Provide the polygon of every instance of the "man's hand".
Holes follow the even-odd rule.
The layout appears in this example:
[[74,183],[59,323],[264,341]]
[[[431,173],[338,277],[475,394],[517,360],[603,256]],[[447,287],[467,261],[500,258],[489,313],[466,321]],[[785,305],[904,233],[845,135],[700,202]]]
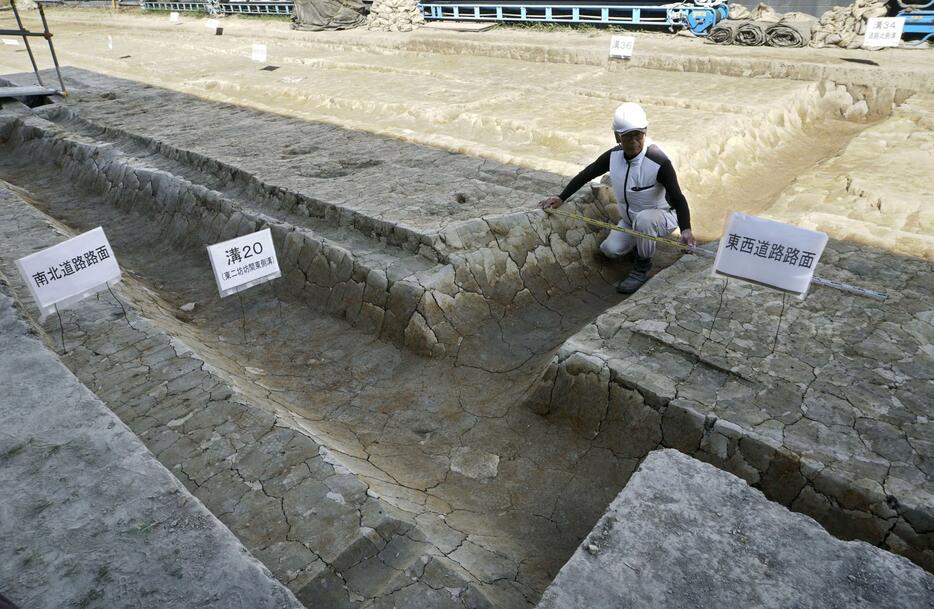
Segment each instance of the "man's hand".
[[552,209],[560,207],[563,203],[563,201],[560,197],[556,196],[551,196],[539,202],[539,207],[544,210],[547,209]]
[[688,245],[693,247],[697,244],[693,237],[691,229],[686,229],[681,231],[680,238],[680,243]]

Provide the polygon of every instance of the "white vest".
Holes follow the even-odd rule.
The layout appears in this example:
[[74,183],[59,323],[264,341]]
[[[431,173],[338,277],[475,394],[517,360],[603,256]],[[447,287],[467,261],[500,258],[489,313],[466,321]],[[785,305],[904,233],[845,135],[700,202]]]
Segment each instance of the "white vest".
[[610,158],[610,181],[616,197],[621,218],[628,218],[631,223],[636,213],[648,209],[671,209],[667,200],[665,187],[658,183],[657,176],[662,163],[666,158],[663,152],[654,144],[650,138],[646,137],[643,149],[635,158],[627,161],[621,148],[612,152]]

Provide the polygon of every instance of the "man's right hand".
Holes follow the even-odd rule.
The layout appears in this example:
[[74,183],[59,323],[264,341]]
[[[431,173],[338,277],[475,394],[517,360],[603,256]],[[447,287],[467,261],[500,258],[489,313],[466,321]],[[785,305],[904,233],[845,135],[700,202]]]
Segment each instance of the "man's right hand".
[[559,207],[563,204],[563,200],[557,196],[551,196],[539,202],[538,206],[542,209],[554,209]]

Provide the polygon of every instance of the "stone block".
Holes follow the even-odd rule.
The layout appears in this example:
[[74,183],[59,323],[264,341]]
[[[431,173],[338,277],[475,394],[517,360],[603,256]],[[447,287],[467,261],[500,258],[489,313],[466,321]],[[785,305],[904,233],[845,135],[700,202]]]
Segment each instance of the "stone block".
[[616,383],[610,383],[608,410],[603,429],[603,436],[607,445],[615,455],[624,458],[641,458],[661,444],[662,438],[662,416],[659,411],[646,405],[640,394],[632,389],[628,389]]
[[381,333],[394,342],[401,344],[404,340],[404,333],[425,289],[417,285],[403,281],[397,281],[391,286],[387,303],[386,319]]
[[366,302],[360,307],[360,312],[355,324],[357,328],[366,333],[377,334],[381,332],[385,314],[383,309]]
[[810,518],[791,512],[766,498],[739,478],[673,450],[658,450],[648,456],[542,597],[537,609],[564,609],[571,606],[598,609],[677,607],[749,607],[783,609],[790,607],[843,607],[858,609],[920,609],[929,607],[934,589],[934,576],[905,559],[862,542],[848,542],[835,539]]
[[580,433],[590,438],[596,437],[607,414],[609,393],[608,389],[609,379],[609,370],[601,365],[602,361],[575,352],[557,371],[552,393],[551,416],[568,419],[571,425]]
[[[9,298],[0,293],[0,375],[7,383],[0,397],[0,415],[4,422],[0,442],[0,481],[8,492],[0,493],[0,512],[11,517],[0,519],[0,536],[10,548],[0,566],[3,594],[21,606],[42,609],[101,606],[149,609],[189,606],[222,609],[241,605],[259,609],[300,609],[301,605],[241,544],[143,445],[128,428],[63,366],[59,358],[29,334],[26,324],[14,317]],[[33,375],[41,375],[42,383],[35,383]]]
[[366,286],[364,292],[364,301],[381,309],[385,308],[386,303],[388,299],[389,285],[385,272],[374,269],[369,271],[366,278]]
[[662,428],[663,444],[667,447],[675,448],[691,455],[698,450],[704,433],[705,416],[695,409],[699,406],[695,403],[683,400],[672,400],[664,410],[662,418]]
[[416,353],[426,356],[441,356],[444,352],[444,346],[439,344],[435,335],[420,313],[414,312],[404,332],[404,346]]

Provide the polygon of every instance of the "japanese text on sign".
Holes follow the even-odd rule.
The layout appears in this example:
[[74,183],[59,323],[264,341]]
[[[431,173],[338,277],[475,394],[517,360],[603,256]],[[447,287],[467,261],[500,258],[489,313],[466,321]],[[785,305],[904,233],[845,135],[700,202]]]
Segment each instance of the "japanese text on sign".
[[802,295],[807,292],[816,267],[827,241],[826,234],[735,212],[729,217],[725,235],[721,240],[714,268],[715,273],[747,280]]
[[773,243],[767,240],[756,239],[732,233],[727,236],[726,249],[748,254],[761,258],[795,266],[811,269],[815,262],[815,252],[803,251],[792,246],[779,243]]
[[610,53],[610,57],[627,58],[631,57],[633,53],[635,38],[632,36],[613,36],[611,40]]
[[45,271],[39,271],[32,275],[32,279],[36,287],[40,287],[48,285],[53,282],[64,279],[110,258],[111,256],[107,246],[101,246],[94,250],[90,250],[81,255],[65,260],[56,265],[52,265]]
[[882,47],[897,47],[900,43],[905,21],[905,17],[895,17],[889,18],[878,17],[874,18],[869,18],[867,23],[862,46],[875,48]]
[[246,263],[240,266],[238,266],[228,271],[223,271],[223,276],[225,280],[229,280],[235,277],[240,277],[273,264],[273,259],[270,257],[266,257],[254,262]]
[[43,318],[56,309],[61,309],[121,280],[121,273],[103,229],[99,227],[93,230],[16,261],[20,272],[39,308]]
[[218,288],[222,298],[281,276],[270,229],[263,230],[216,244],[208,246],[208,251]]

